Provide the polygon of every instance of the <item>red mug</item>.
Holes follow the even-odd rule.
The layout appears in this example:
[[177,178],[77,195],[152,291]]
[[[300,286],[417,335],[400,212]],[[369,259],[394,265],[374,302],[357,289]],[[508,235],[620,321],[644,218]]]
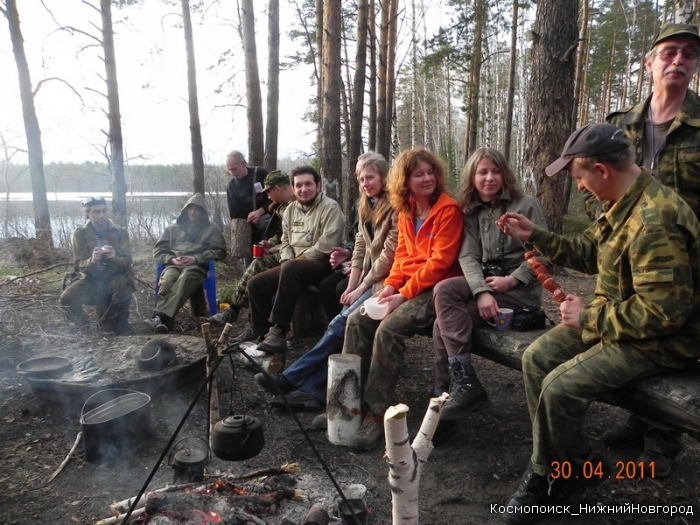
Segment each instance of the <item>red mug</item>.
[[254,244],[252,248],[253,252],[253,257],[256,258],[262,258],[264,255],[264,249],[262,244]]

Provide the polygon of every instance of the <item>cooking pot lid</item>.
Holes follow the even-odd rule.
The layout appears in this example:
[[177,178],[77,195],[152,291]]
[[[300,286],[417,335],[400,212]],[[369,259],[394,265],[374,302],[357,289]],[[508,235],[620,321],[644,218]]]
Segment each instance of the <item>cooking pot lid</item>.
[[186,448],[175,453],[173,462],[176,466],[185,467],[201,463],[205,463],[208,457],[208,452],[198,449]]
[[250,416],[236,415],[232,415],[234,416],[229,416],[222,420],[222,425],[228,428],[242,428],[251,425],[255,424],[256,419]]

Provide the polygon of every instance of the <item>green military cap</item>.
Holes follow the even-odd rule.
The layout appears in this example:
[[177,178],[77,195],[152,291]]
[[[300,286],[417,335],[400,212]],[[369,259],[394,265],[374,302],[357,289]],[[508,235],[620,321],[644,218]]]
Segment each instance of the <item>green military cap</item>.
[[289,185],[290,181],[289,176],[285,173],[279,170],[275,170],[268,173],[264,180],[264,186],[261,192],[265,192],[276,186],[285,185]]
[[700,45],[700,36],[697,26],[692,24],[685,24],[667,23],[662,26],[653,43],[652,48],[663,41],[676,36],[688,36],[694,38]]
[[593,157],[618,152],[629,148],[631,144],[621,129],[616,126],[604,123],[586,125],[574,131],[568,139],[559,158],[545,168],[545,173],[550,177],[565,169],[574,158],[580,158]]

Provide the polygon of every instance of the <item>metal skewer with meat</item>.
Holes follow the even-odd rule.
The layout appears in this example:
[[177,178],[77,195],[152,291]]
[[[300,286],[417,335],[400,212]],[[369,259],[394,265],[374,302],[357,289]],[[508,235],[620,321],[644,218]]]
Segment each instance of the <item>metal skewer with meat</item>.
[[529,251],[524,254],[524,257],[533,269],[539,282],[541,282],[544,288],[553,295],[554,300],[561,304],[565,299],[566,295],[558,284],[549,272],[547,267],[537,256],[536,251]]

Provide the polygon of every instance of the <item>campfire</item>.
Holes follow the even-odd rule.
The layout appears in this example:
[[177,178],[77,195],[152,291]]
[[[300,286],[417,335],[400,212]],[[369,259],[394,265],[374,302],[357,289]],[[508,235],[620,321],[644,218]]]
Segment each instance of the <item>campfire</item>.
[[[279,503],[285,500],[306,501],[303,491],[292,488],[295,482],[292,477],[284,474],[296,472],[300,469],[297,464],[287,464],[277,468],[262,470],[236,477],[218,474],[206,476],[205,481],[170,486],[152,491],[140,499],[128,522],[129,525],[196,525],[211,524],[234,525],[265,525],[265,521],[260,517],[275,514]],[[112,517],[100,521],[95,525],[108,525],[121,524],[130,506],[134,504],[134,497],[111,505]]]

